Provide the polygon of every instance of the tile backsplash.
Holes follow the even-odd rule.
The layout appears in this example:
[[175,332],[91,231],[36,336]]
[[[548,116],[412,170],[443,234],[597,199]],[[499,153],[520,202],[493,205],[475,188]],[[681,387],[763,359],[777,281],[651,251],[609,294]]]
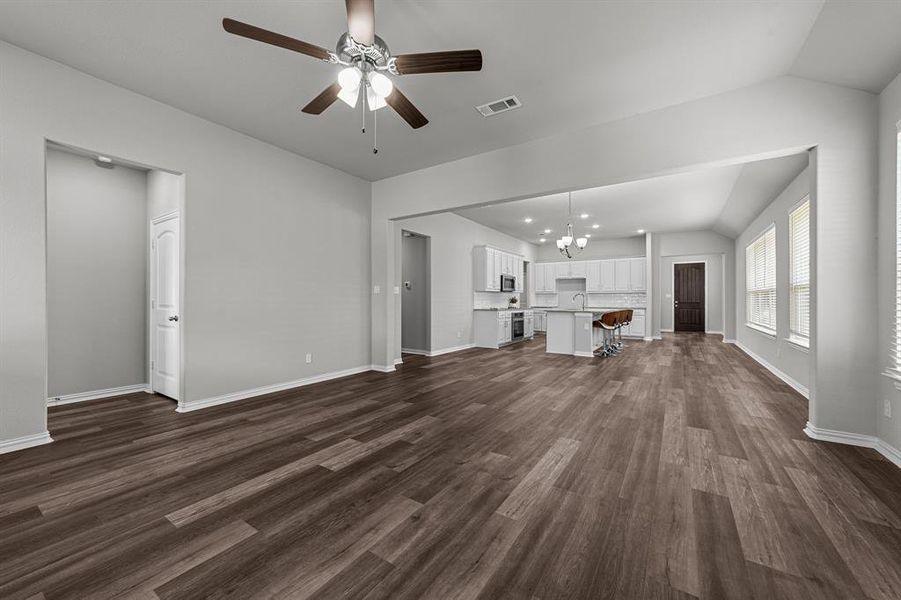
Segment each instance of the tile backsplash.
[[[647,300],[647,296],[646,292],[635,292],[633,293],[591,293],[587,294],[586,306],[601,308],[646,308]],[[565,307],[569,306],[570,296],[566,296],[562,301],[557,294],[536,294],[534,307]]]
[[474,292],[473,305],[474,309],[503,308],[508,308],[510,297],[516,297],[518,300],[517,307],[522,303],[521,294],[517,293],[507,292],[502,293],[496,292]]

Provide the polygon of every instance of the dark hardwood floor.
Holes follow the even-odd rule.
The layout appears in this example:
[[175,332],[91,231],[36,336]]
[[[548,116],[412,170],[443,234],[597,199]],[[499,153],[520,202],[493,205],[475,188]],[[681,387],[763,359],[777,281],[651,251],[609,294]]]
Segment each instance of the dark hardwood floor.
[[873,451],[811,441],[803,435],[807,402],[732,346],[700,334],[682,334],[651,343],[632,342],[622,356],[602,361],[544,354],[542,340],[499,350],[470,350],[431,359],[409,356],[397,374],[369,373],[187,414],[176,414],[171,400],[141,394],[59,407],[49,411],[53,444],[0,457],[0,598],[234,598],[497,599],[758,599],[901,598],[901,471]]

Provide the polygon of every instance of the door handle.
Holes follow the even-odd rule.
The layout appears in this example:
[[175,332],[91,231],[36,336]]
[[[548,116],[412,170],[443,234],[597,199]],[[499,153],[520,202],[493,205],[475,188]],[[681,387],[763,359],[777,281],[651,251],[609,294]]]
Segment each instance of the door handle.
[[167,318],[169,319],[167,320],[176,322],[179,321],[179,317],[176,315],[174,315]]

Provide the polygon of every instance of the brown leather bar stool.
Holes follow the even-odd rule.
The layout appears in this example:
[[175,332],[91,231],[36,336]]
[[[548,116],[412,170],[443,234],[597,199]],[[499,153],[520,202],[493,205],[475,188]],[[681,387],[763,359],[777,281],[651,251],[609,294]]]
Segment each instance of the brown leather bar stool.
[[595,355],[605,357],[610,356],[616,352],[614,336],[618,321],[618,311],[612,311],[603,314],[599,320],[592,321],[594,326],[602,330],[603,338],[602,346],[595,351]]
[[624,309],[626,310],[619,311],[620,315],[620,323],[617,329],[619,335],[619,339],[617,346],[618,351],[624,349],[624,344],[622,336],[622,328],[630,325],[633,317],[633,309]]

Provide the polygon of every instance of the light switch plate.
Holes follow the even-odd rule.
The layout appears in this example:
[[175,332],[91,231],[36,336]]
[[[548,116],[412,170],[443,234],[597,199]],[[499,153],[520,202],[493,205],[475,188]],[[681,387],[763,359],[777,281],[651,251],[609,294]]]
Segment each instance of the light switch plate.
[[373,288],[373,293],[376,294],[380,294],[380,292],[381,290],[379,285],[375,285]]
[[884,416],[889,419],[892,418],[892,406],[890,398],[885,398],[883,402],[884,402]]
[[312,361],[312,355],[311,353],[307,353],[305,358],[305,362],[309,365]]
[[394,286],[394,294],[397,295],[400,293],[400,287],[398,286]]

